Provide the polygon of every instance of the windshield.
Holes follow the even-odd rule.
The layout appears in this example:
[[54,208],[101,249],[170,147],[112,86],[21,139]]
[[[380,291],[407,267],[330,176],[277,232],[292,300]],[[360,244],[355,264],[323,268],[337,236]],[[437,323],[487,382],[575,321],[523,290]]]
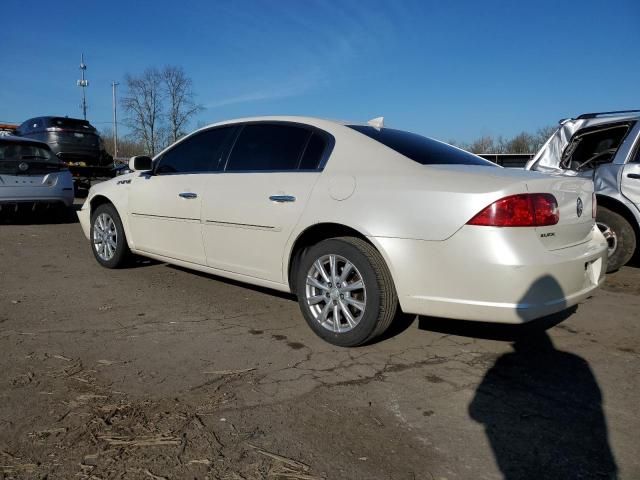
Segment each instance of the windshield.
[[496,168],[496,164],[453,146],[416,134],[400,130],[385,128],[380,129],[369,126],[349,125],[347,126],[379,142],[414,161],[423,165],[450,164],[491,166]]

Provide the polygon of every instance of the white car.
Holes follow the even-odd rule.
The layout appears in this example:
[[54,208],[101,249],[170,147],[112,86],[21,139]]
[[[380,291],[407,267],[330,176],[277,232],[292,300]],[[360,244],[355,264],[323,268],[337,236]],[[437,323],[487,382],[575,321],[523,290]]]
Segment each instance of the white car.
[[313,118],[285,116],[248,118],[219,123],[197,130],[160,153],[155,159],[134,156],[129,163],[133,172],[93,186],[78,216],[98,262],[109,269],[122,266],[130,252],[188,268],[296,294],[305,319],[317,335],[336,345],[355,347],[385,332],[399,308],[405,313],[470,320],[519,323],[560,311],[585,299],[604,279],[608,246],[594,222],[595,206],[592,181],[502,168],[465,151],[419,135],[383,127],[380,118],[365,125],[354,125]]

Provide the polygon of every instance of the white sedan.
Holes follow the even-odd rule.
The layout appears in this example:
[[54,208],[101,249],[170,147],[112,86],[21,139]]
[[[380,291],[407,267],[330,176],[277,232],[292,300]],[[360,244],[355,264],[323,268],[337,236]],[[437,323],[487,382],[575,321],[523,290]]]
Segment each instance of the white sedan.
[[604,279],[608,246],[594,223],[595,204],[592,181],[581,178],[554,177],[522,170],[504,169],[458,148],[412,133],[383,127],[379,118],[367,124],[350,124],[305,117],[257,117],[213,124],[190,134],[154,157],[133,157],[129,164],[133,172],[93,186],[78,216],[98,263],[109,268],[122,267],[130,252],[184,267],[296,294],[303,314],[315,334],[336,345],[355,347],[383,333],[400,308],[405,313],[470,320],[519,323],[560,311],[586,299]]

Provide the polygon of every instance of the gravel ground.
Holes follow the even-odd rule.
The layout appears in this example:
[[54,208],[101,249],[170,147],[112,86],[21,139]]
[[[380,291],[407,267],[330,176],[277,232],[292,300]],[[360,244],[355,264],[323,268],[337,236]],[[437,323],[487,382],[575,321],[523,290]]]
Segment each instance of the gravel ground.
[[0,478],[95,479],[415,479],[640,478],[640,459],[638,447],[640,384],[640,268],[628,267],[608,277],[605,287],[574,311],[543,322],[550,329],[495,326],[430,318],[400,319],[384,340],[357,349],[342,349],[326,344],[312,334],[292,297],[153,262],[139,261],[130,269],[111,271],[97,266],[77,222],[50,223],[45,217],[0,222],[0,460]]

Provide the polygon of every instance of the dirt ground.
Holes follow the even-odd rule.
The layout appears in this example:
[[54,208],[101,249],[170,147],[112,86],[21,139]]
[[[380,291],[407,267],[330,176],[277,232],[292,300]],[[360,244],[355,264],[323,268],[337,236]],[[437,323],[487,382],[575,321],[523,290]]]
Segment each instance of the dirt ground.
[[388,337],[372,345],[353,349],[335,348],[312,335],[292,297],[153,262],[137,262],[132,268],[114,271],[98,267],[77,223],[50,223],[46,218],[0,222],[0,478],[77,479],[419,479],[640,478],[640,268],[628,267],[608,277],[605,287],[571,313],[544,322],[550,329],[495,326],[430,318],[400,319]]

